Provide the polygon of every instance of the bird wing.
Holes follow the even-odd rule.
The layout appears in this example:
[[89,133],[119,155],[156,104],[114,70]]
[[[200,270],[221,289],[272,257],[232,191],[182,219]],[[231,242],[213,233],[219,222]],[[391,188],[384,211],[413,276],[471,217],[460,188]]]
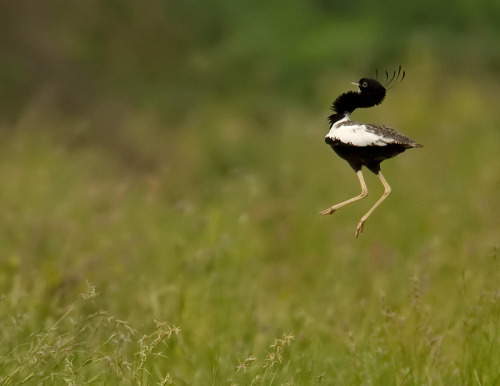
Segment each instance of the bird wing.
[[386,144],[390,144],[389,143],[402,145],[408,148],[415,147],[422,147],[418,143],[401,133],[389,127],[382,125],[374,125],[370,124],[368,125],[364,125],[366,130],[376,135],[380,136],[380,141]]

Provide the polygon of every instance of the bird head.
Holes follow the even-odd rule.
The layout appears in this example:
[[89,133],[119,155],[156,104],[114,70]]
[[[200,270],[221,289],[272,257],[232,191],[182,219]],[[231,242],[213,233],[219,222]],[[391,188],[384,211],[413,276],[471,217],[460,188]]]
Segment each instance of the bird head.
[[385,87],[379,82],[377,80],[369,78],[363,78],[356,82],[351,82],[351,84],[356,85],[361,93],[364,93],[372,95],[381,95],[381,94],[385,95],[386,91]]
[[380,104],[384,100],[386,93],[386,89],[381,83],[374,79],[368,78],[363,78],[356,82],[351,82],[351,84],[356,85],[359,89],[360,98],[358,107],[369,107],[374,106]]

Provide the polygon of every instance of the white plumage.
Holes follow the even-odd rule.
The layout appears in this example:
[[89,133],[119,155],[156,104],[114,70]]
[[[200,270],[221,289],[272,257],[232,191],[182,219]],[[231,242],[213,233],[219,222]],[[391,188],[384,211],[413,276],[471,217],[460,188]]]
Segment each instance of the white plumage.
[[325,138],[331,139],[335,143],[340,143],[355,147],[378,146],[385,146],[392,143],[399,143],[396,139],[392,137],[384,136],[381,132],[381,128],[374,125],[363,124],[351,121],[349,116],[347,113],[344,118],[334,123]]

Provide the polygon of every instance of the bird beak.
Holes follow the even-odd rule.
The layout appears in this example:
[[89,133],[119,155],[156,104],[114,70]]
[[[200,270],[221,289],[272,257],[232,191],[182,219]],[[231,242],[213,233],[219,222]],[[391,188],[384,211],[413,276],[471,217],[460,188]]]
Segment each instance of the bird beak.
[[357,82],[350,82],[350,84],[354,85],[359,87],[359,83]]

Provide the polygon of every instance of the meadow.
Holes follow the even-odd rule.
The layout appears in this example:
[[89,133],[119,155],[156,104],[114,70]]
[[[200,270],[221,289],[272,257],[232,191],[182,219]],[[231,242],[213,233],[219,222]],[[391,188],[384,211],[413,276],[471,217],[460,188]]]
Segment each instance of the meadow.
[[[159,120],[136,111],[126,115],[120,142],[114,149],[86,142],[89,123],[70,121],[47,108],[43,100],[36,101],[14,127],[4,127],[0,162],[2,230],[0,383],[5,384],[268,384],[434,384],[498,385],[500,377],[500,264],[498,256],[500,160],[497,148],[500,136],[496,123],[500,118],[494,102],[499,86],[433,73],[433,66],[409,67],[407,80],[392,91],[380,108],[357,113],[358,119],[390,124],[424,144],[424,148],[407,152],[383,164],[384,173],[393,188],[393,193],[368,221],[364,232],[357,240],[353,235],[358,219],[383,191],[375,176],[367,175],[369,198],[325,218],[317,214],[324,207],[358,193],[359,187],[353,171],[324,144],[327,108],[319,114],[283,108],[268,120],[212,107],[177,130],[163,131]],[[333,87],[345,90],[349,78],[341,75]]]
[[[1,22],[18,36],[0,58],[0,182],[0,384],[109,385],[500,385],[500,154],[498,59],[495,40],[450,40],[417,30],[405,37],[403,25],[412,19],[413,13],[393,2],[405,18],[397,19],[402,33],[387,45],[375,41],[373,13],[357,21],[334,23],[326,17],[326,2],[319,11],[297,0],[299,18],[291,10],[273,24],[283,8],[268,4],[262,20],[255,17],[260,8],[249,3],[243,13],[224,0],[197,7],[193,14],[167,2],[151,9],[125,1],[129,8],[106,2],[96,20],[91,8],[100,2],[82,3],[62,12],[63,2],[55,2],[50,13],[40,13],[39,5],[2,5]],[[353,237],[358,220],[384,191],[375,175],[364,172],[370,196],[327,217],[319,216],[320,210],[359,193],[359,182],[347,163],[336,156],[324,142],[330,105],[337,95],[353,88],[349,82],[372,74],[380,63],[390,69],[401,63],[408,74],[402,84],[390,90],[384,103],[374,109],[356,111],[352,119],[392,126],[424,145],[381,164],[393,192],[368,220],[359,238]],[[489,10],[465,2],[445,15],[452,26],[459,11],[472,16]],[[498,28],[477,18],[478,32],[494,37]],[[354,32],[351,48],[332,38],[339,32]],[[352,10],[338,9],[353,17],[361,5],[354,1]],[[39,66],[13,60],[24,55]],[[363,65],[352,65],[353,58],[366,58]],[[22,16],[26,30],[15,27]],[[380,27],[377,37],[392,34]],[[67,16],[79,16],[73,24]]]

